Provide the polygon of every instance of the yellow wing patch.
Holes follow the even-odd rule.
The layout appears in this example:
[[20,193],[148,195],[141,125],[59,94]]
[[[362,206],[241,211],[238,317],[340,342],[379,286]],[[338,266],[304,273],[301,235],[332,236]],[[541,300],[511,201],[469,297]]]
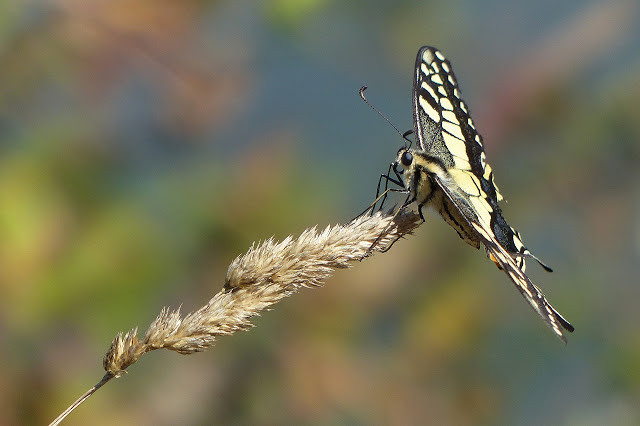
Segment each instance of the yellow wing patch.
[[480,197],[483,193],[480,182],[476,176],[472,173],[468,171],[464,170],[454,169],[449,169],[448,171],[450,175],[453,179],[456,184],[467,194],[476,197]]

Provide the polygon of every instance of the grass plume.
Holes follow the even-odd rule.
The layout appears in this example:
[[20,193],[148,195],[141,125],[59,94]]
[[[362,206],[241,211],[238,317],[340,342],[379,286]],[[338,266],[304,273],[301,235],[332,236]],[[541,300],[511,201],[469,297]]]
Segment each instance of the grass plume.
[[179,310],[164,308],[151,324],[143,337],[138,339],[137,328],[116,336],[104,358],[103,363],[106,374],[98,384],[89,390],[50,424],[55,425],[109,380],[120,376],[145,353],[158,349],[167,349],[183,354],[199,352],[211,347],[219,336],[230,335],[254,326],[249,320],[282,299],[302,288],[321,286],[335,269],[349,267],[351,262],[363,260],[374,252],[386,251],[398,238],[411,233],[421,222],[417,214],[410,212],[402,212],[394,216],[379,213],[359,217],[347,224],[328,227],[319,232],[315,227],[304,231],[298,238],[288,237],[279,243],[271,239],[251,247],[247,253],[235,259],[228,268],[223,288],[203,307],[182,317]]

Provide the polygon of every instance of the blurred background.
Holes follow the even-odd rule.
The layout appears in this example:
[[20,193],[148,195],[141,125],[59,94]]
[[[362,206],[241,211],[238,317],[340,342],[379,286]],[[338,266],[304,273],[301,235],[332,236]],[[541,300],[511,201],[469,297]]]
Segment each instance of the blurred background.
[[147,355],[122,379],[109,383],[67,419],[68,425],[332,424],[627,425],[640,424],[640,286],[638,282],[640,246],[640,5],[635,1],[388,1],[272,0],[262,1],[1,1],[0,20],[0,424],[46,424],[103,376],[102,358],[116,332],[138,326],[145,329],[164,305],[192,312],[222,288],[227,265],[255,241],[296,235],[309,226],[345,223],[371,202],[378,178],[403,144],[398,134],[357,97],[359,87],[368,84],[367,98],[403,131],[412,128],[411,85],[416,51],[424,44],[437,46],[450,58],[503,193],[505,215],[535,253],[555,268],[550,275],[530,263],[530,276],[577,329],[566,346],[559,342],[482,252],[473,251],[439,218],[432,214],[414,236],[348,271],[339,271],[324,288],[302,291],[255,320],[256,329],[220,340],[212,350],[187,357],[161,350]]

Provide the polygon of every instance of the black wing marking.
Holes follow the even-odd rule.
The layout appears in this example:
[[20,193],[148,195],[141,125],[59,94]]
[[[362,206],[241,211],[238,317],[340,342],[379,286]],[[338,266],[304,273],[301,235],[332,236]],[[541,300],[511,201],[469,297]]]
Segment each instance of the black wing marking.
[[476,213],[467,196],[462,194],[453,178],[434,175],[433,178],[446,195],[461,213],[463,217],[472,228],[476,230],[481,241],[485,246],[488,253],[492,255],[498,265],[509,277],[522,295],[533,308],[552,329],[557,336],[566,343],[566,339],[563,333],[562,328],[570,332],[574,332],[574,327],[551,306],[539,288],[532,283],[513,258],[496,239],[492,232],[487,228],[486,224]]
[[419,148],[431,156],[438,157],[447,170],[456,169],[466,173],[456,176],[464,180],[469,180],[463,174],[472,175],[480,190],[479,196],[485,199],[489,207],[487,212],[490,216],[489,228],[500,245],[515,258],[519,267],[524,271],[526,267],[524,257],[531,257],[538,261],[547,271],[552,270],[534,256],[523,244],[520,234],[507,223],[498,204],[503,198],[495,184],[491,166],[487,163],[481,136],[476,129],[467,106],[462,98],[452,65],[439,50],[433,47],[425,46],[419,50],[416,61],[413,94],[414,126],[418,141]]

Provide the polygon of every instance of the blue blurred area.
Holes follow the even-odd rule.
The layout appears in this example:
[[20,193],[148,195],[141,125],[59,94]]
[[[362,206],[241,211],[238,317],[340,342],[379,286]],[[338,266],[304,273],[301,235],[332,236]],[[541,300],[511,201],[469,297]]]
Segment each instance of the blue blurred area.
[[358,89],[366,83],[368,99],[402,131],[412,128],[410,101],[414,59],[420,45],[435,45],[448,55],[486,145],[497,183],[509,201],[504,207],[507,219],[522,232],[528,245],[557,271],[550,275],[530,267],[532,279],[577,328],[566,347],[558,342],[483,254],[469,248],[433,214],[414,236],[351,270],[337,273],[324,288],[301,292],[256,320],[256,329],[222,340],[207,353],[186,358],[172,353],[149,355],[131,369],[129,377],[107,385],[69,418],[68,424],[581,424],[640,424],[640,332],[638,268],[640,257],[640,30],[640,8],[635,1],[452,2],[386,1],[340,3],[326,0],[212,1],[59,1],[4,3],[0,9],[0,329],[0,424],[41,424],[49,421],[102,375],[100,359],[117,331],[146,326],[165,304],[194,311],[222,287],[227,264],[255,241],[296,234],[308,227],[346,222],[372,201],[377,181],[403,142],[393,129],[358,98]]

